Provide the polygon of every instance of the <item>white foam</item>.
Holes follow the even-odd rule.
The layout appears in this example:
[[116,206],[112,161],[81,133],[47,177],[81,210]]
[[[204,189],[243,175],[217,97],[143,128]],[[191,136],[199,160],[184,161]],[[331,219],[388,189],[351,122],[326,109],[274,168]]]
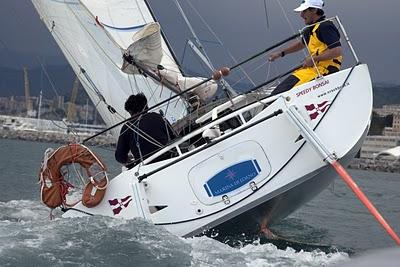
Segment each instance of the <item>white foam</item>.
[[184,240],[192,246],[192,266],[214,266],[218,265],[231,266],[268,266],[272,267],[279,266],[325,266],[346,261],[350,257],[345,253],[341,252],[329,253],[325,253],[317,249],[311,252],[303,251],[296,252],[292,247],[285,250],[278,249],[274,244],[263,244],[255,243],[238,248],[233,248],[227,245],[206,237],[197,237]]
[[45,207],[39,201],[21,200],[14,200],[7,202],[0,202],[0,213],[1,211],[0,220],[3,221],[9,220],[14,221],[33,221],[45,218],[47,219],[49,214],[49,209]]

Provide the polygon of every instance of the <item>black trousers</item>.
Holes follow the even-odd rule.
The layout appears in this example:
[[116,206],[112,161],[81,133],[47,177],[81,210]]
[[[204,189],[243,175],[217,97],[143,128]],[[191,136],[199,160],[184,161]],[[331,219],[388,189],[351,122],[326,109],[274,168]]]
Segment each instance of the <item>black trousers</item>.
[[272,91],[271,96],[274,95],[276,95],[289,90],[295,86],[299,81],[299,80],[296,76],[292,75],[290,75],[284,80]]

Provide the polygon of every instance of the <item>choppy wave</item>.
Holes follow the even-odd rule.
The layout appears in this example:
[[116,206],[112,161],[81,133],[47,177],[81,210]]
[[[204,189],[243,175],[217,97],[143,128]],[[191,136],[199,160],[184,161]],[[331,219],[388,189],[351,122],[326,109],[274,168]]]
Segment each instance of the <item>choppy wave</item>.
[[86,217],[82,218],[49,220],[49,210],[36,201],[18,200],[20,201],[0,202],[0,266],[149,266],[322,266],[345,261],[349,258],[345,252],[326,253],[318,249],[311,251],[299,251],[292,248],[280,249],[271,243],[261,244],[258,239],[249,244],[233,247],[208,237],[196,237],[184,239],[171,234],[163,228],[152,224],[142,219],[128,220],[118,220],[106,217]]
[[197,237],[185,240],[192,246],[192,266],[278,266],[324,266],[345,261],[349,258],[345,252],[325,253],[318,249],[310,252],[304,251],[298,251],[289,247],[283,250],[270,243],[260,244],[257,240],[253,244],[249,244],[242,247],[232,247],[207,237]]

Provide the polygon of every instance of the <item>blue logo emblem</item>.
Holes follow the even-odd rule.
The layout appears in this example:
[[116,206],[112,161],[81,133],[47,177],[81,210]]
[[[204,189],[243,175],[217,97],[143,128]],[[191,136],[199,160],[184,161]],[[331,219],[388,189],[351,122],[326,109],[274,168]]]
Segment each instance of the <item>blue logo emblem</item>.
[[248,161],[241,162],[231,166],[221,171],[211,178],[203,185],[209,197],[218,196],[223,195],[232,191],[240,187],[254,179],[261,171],[261,169],[257,161],[258,160],[246,160]]

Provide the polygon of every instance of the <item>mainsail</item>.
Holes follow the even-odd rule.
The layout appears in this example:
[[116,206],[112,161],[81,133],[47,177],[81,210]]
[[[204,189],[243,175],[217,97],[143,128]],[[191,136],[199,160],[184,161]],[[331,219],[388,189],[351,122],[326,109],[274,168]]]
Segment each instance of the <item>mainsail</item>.
[[[149,107],[161,102],[201,81],[203,78],[184,78],[169,49],[160,33],[160,29],[144,0],[100,0],[96,1],[84,0],[65,0],[61,1],[33,0],[33,3],[72,67],[78,75],[81,82],[106,124],[110,126],[120,121],[129,115],[124,111],[124,103],[129,95],[142,92],[148,97]],[[173,122],[187,115],[188,107],[185,96],[176,99],[164,106],[160,107],[167,119]],[[198,95],[199,99],[204,101],[215,93],[217,85],[211,82],[204,85],[201,89],[195,88],[194,93]],[[147,71],[153,72],[158,79],[152,79],[142,71],[123,62],[123,54],[129,55]],[[175,86],[172,91],[165,87],[161,81],[167,81]]]

